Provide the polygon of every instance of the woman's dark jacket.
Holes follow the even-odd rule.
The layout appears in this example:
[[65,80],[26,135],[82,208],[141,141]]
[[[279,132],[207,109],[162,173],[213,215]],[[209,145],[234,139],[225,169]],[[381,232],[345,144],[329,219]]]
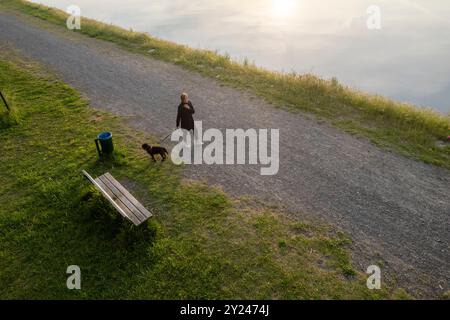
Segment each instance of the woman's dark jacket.
[[178,111],[177,115],[176,126],[179,127],[181,121],[181,128],[184,129],[189,130],[193,130],[194,128],[194,123],[193,116],[192,116],[195,112],[194,108],[191,102],[192,101],[188,101],[189,109],[185,108],[181,102],[179,106],[178,107]]

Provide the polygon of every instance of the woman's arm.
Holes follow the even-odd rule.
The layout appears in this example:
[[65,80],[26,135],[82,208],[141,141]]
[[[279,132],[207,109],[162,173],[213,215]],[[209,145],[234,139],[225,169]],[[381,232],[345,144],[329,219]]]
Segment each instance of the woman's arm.
[[179,127],[181,119],[181,104],[180,106],[179,104],[177,114],[176,125],[177,129]]
[[192,114],[196,113],[195,112],[195,110],[193,105],[190,100],[188,103],[191,109]]

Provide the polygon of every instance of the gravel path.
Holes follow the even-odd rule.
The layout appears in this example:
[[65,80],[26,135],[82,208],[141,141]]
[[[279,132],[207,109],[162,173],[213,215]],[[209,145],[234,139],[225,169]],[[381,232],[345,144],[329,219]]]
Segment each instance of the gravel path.
[[202,119],[204,128],[280,128],[280,170],[276,176],[259,176],[259,166],[245,166],[239,165],[213,166],[199,165],[186,167],[186,177],[220,185],[233,195],[254,195],[266,201],[282,201],[293,215],[303,211],[336,225],[350,234],[355,243],[354,257],[359,268],[364,271],[368,265],[383,261],[384,269],[396,277],[401,285],[420,297],[435,297],[450,289],[450,171],[415,161],[380,149],[366,141],[341,132],[306,115],[294,114],[275,108],[256,97],[221,85],[215,81],[184,70],[176,66],[124,51],[113,44],[89,38],[27,18],[0,11],[0,45],[16,48],[26,56],[36,60],[57,73],[62,79],[78,89],[89,98],[93,106],[127,117],[134,127],[163,137],[175,127],[176,108],[180,91],[188,91],[196,109],[196,119]]

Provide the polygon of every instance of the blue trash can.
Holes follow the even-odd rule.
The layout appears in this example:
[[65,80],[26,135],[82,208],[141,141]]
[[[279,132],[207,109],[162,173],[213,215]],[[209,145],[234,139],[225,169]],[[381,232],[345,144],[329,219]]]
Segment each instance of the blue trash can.
[[112,133],[110,132],[103,132],[99,134],[95,140],[96,146],[99,156],[100,157],[102,157],[102,155],[109,155],[113,153],[114,149],[114,147],[112,137]]

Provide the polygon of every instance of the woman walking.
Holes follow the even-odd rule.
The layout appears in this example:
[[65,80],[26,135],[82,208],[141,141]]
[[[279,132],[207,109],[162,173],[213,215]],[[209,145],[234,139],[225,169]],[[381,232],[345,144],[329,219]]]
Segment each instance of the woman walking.
[[178,107],[177,118],[176,123],[176,127],[179,128],[181,123],[181,129],[184,129],[188,131],[194,130],[194,124],[193,115],[195,112],[193,105],[189,99],[188,98],[188,94],[186,93],[182,93],[181,96],[181,102]]
[[181,93],[181,102],[178,107],[176,123],[177,130],[181,125],[181,129],[185,129],[183,141],[186,141],[186,134],[194,131],[194,125],[193,114],[196,112],[192,103],[189,99],[187,93]]

